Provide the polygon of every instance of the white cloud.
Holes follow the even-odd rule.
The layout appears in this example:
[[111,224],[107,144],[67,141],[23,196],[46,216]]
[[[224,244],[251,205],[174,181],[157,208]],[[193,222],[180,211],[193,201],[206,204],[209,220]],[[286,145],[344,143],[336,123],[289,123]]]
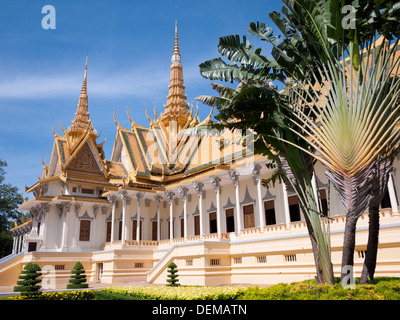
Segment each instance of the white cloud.
[[[169,81],[169,68],[165,70],[164,66],[161,68],[153,64],[150,66],[138,66],[138,68],[134,68],[122,70],[92,70],[88,69],[88,92],[90,96],[105,97],[111,97],[117,95],[128,95],[140,97],[148,97],[163,92],[167,89]],[[36,71],[25,72],[3,71],[0,80],[0,98],[38,99],[69,96],[79,94],[81,88],[83,77],[83,73],[73,72]],[[184,67],[184,79],[192,79],[199,76],[198,69],[192,68],[189,70]],[[10,74],[18,75],[10,78]]]
[[[0,79],[0,98],[40,99],[48,97],[58,97],[75,95],[79,94],[83,77],[80,77],[75,74],[70,73],[68,74],[43,74],[39,75],[27,74],[21,74],[11,79],[4,78]],[[132,70],[123,73],[113,73],[96,74],[89,76],[88,83],[88,88],[89,94],[104,97],[115,95],[115,94],[145,96],[151,92],[151,87],[153,92],[166,81],[158,81],[162,77],[146,78]]]

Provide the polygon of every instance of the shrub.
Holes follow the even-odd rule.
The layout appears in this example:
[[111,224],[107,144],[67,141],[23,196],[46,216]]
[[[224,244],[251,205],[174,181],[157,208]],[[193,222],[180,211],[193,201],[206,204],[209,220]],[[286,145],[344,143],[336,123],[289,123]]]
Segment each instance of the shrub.
[[[44,292],[39,296],[35,297],[35,300],[92,300],[95,296],[94,291],[90,290],[79,290],[75,291],[55,292]],[[33,297],[28,297],[24,295],[19,295],[17,296],[9,298],[12,300],[23,300],[28,298],[30,299]]]
[[177,269],[177,265],[173,262],[171,262],[168,266],[167,272],[168,272],[167,278],[168,276],[167,282],[168,282],[167,286],[176,287],[174,286],[179,286],[178,273],[177,275],[178,270]]
[[265,288],[259,289],[258,287],[248,288],[244,294],[239,298],[245,300],[258,300],[262,299],[269,300],[384,300],[400,300],[400,279],[392,279],[377,280],[373,281],[377,284],[365,284],[363,285],[357,284],[354,289],[347,289],[343,288],[340,282],[333,286],[329,285],[319,285],[314,281],[305,281],[288,284],[280,284]]
[[32,297],[40,294],[39,290],[41,286],[37,285],[42,281],[40,279],[36,279],[42,275],[39,271],[41,270],[38,264],[33,264],[29,262],[25,266],[22,271],[19,277],[20,281],[17,281],[17,286],[14,287],[14,292],[21,292],[21,294],[30,297]]
[[246,288],[238,287],[208,287],[186,286],[171,287],[163,286],[136,286],[134,287],[108,287],[95,292],[96,298],[111,300],[128,300],[139,299],[144,300],[148,299],[155,300],[234,300],[239,298],[246,290]]
[[67,289],[87,288],[88,288],[88,284],[86,282],[86,278],[85,271],[81,263],[78,260],[74,266],[73,270],[71,272],[71,277],[68,284],[67,285]]

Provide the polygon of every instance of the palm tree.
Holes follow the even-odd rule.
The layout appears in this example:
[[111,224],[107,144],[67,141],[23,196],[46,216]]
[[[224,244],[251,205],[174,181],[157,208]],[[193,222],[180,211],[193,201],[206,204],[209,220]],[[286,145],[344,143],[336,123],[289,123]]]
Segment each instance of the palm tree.
[[[333,108],[323,108],[336,126],[336,130],[331,126],[332,133],[324,130],[328,140],[315,141],[312,145],[309,140],[306,147],[289,134],[288,129],[298,137],[313,136],[312,128],[322,127],[319,117],[324,116],[317,108],[324,104],[328,98],[333,105],[343,103],[347,98],[347,92],[343,88],[346,84],[346,72],[340,64],[343,57],[348,56],[352,67],[350,83],[359,89],[367,70],[353,77],[360,69],[360,50],[378,34],[384,34],[386,39],[398,38],[400,34],[400,3],[360,0],[349,1],[335,0],[324,1],[296,0],[283,0],[282,16],[276,12],[271,12],[270,17],[282,34],[282,39],[278,37],[263,23],[250,23],[249,33],[272,45],[273,60],[261,55],[261,48],[256,49],[244,38],[242,42],[239,36],[220,37],[219,52],[234,63],[227,63],[221,58],[208,61],[200,65],[201,73],[206,78],[231,82],[238,80],[239,84],[236,90],[219,84],[212,84],[219,93],[219,97],[198,97],[204,102],[218,108],[221,125],[242,128],[252,128],[257,134],[255,150],[269,155],[283,172],[289,185],[293,185],[296,178],[303,177],[310,177],[311,173],[307,168],[309,161],[305,155],[300,155],[302,167],[298,165],[285,163],[287,157],[294,153],[287,145],[300,147],[301,151],[313,158],[322,161],[327,168],[327,176],[333,182],[346,209],[347,214],[342,265],[353,265],[355,226],[358,218],[368,205],[373,208],[383,192],[387,180],[383,169],[389,166],[380,166],[374,161],[362,161],[362,157],[372,157],[369,153],[363,154],[358,165],[350,173],[346,163],[343,167],[329,165],[328,161],[323,162],[324,155],[316,155],[315,151],[321,152],[318,143],[326,143],[330,138],[347,139],[345,158],[336,159],[332,154],[332,161],[354,161],[357,153],[366,149],[359,147],[361,140],[371,128],[360,129],[371,110],[362,112],[362,104],[358,103],[358,113],[363,115],[363,119],[351,118],[354,114],[341,113],[335,117],[327,111]],[[273,107],[294,105],[293,97],[302,97],[297,100],[298,109],[287,108],[286,115],[296,110],[298,116],[297,129],[283,120],[276,114],[284,115],[282,108],[275,112]],[[342,9],[345,4],[357,10],[356,28],[343,28]],[[269,80],[286,81],[290,94],[286,95],[269,92]],[[379,230],[379,220],[373,219],[367,251],[377,245],[377,235],[375,230]],[[378,153],[382,159],[390,159],[396,152],[392,148],[385,151],[383,146]],[[391,90],[382,85],[379,98],[383,98],[382,91],[394,94],[395,81],[391,81]],[[370,94],[371,86],[364,85],[369,98],[374,100],[379,94]],[[271,133],[267,133],[264,129],[273,123],[278,124]],[[275,137],[286,143],[277,147],[273,142]],[[338,84],[339,91],[327,86],[327,82]],[[364,92],[356,89],[352,92],[359,92],[353,98],[358,99]],[[297,189],[300,198],[308,193]],[[305,208],[312,208],[304,196]],[[234,124],[224,121],[232,118],[236,118]],[[348,130],[355,124],[360,130]],[[397,138],[390,135],[389,140],[394,143]],[[313,244],[313,230],[308,229]],[[303,117],[314,124],[308,126]],[[359,139],[352,139],[352,134],[357,134]],[[291,165],[295,165],[293,171],[287,170]],[[295,86],[290,85],[289,77],[293,80]],[[362,102],[371,104],[371,100],[365,99]],[[248,104],[237,102],[248,99]],[[315,259],[318,273],[318,259]],[[273,149],[274,153],[268,152],[269,148]],[[379,194],[375,189],[379,184]],[[302,174],[295,175],[299,169]],[[345,121],[339,126],[339,120]],[[327,145],[332,148],[339,145]],[[342,133],[340,128],[346,128]],[[351,123],[356,120],[358,124]]]
[[[369,205],[373,207],[381,200],[393,158],[398,154],[398,145],[400,138],[400,129],[397,125],[400,119],[400,106],[398,102],[400,94],[400,80],[397,76],[399,70],[398,40],[392,46],[389,40],[378,44],[373,37],[364,52],[363,60],[345,59],[339,62],[333,60],[311,72],[323,80],[319,82],[302,81],[292,87],[298,100],[293,106],[295,119],[291,120],[307,133],[302,137],[317,151],[311,155],[323,163],[327,171],[326,175],[333,184],[346,211],[346,220],[343,244],[342,266],[353,266],[356,224],[359,217]],[[314,89],[314,95],[309,94],[309,88]],[[354,56],[354,52],[350,52],[349,57]],[[347,274],[342,271],[342,278]]]
[[[313,250],[317,273],[318,283],[334,283],[333,270],[331,260],[329,229],[325,227],[327,218],[322,213],[322,208],[315,197],[312,186],[314,157],[292,145],[300,145],[313,154],[313,148],[309,148],[305,142],[290,131],[298,129],[288,121],[287,113],[292,111],[287,107],[292,104],[292,95],[290,91],[279,93],[271,84],[271,79],[287,83],[287,76],[304,79],[311,70],[328,59],[322,48],[330,44],[307,40],[315,39],[315,29],[302,27],[307,23],[304,18],[311,18],[302,13],[305,9],[299,4],[289,1],[285,1],[286,6],[282,10],[287,18],[282,18],[276,13],[270,14],[273,20],[287,37],[277,46],[277,39],[271,29],[260,23],[250,25],[249,33],[257,36],[261,39],[274,44],[272,54],[275,60],[262,56],[260,47],[256,50],[245,37],[233,36],[221,37],[219,43],[219,53],[234,63],[226,63],[221,57],[200,64],[201,75],[206,78],[214,80],[239,81],[238,86],[234,89],[221,84],[213,83],[213,88],[219,92],[219,97],[201,96],[197,99],[218,109],[219,113],[216,117],[220,122],[213,128],[252,129],[256,136],[254,151],[268,156],[276,166],[287,187],[297,194],[307,225]],[[313,15],[321,16],[322,12],[314,9]],[[308,9],[311,5],[311,1],[305,1]],[[291,140],[291,145],[279,139]],[[302,33],[292,32],[297,29],[301,29]],[[333,53],[326,51],[328,57]]]

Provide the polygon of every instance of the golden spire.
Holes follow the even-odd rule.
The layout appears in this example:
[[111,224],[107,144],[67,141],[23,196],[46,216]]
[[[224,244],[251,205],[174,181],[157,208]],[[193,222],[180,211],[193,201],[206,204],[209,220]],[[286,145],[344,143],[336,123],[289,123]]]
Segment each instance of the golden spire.
[[189,107],[186,101],[187,97],[185,93],[185,87],[183,77],[183,71],[181,61],[181,57],[179,49],[178,38],[177,22],[175,22],[175,40],[173,54],[171,60],[172,64],[171,65],[169,92],[167,98],[167,102],[165,106],[165,112],[160,116],[162,123],[163,121],[164,126],[169,127],[171,121],[176,121],[178,132],[186,122],[189,116]]
[[177,22],[176,20],[175,22],[175,38],[174,49],[173,54],[171,60],[172,63],[176,62],[180,63],[181,61],[181,57],[179,49],[178,39]]
[[78,104],[77,111],[75,114],[75,118],[74,118],[72,126],[67,130],[69,131],[82,131],[80,132],[87,130],[91,124],[90,120],[89,119],[88,104],[87,85],[87,67],[88,57],[86,57],[86,60],[84,76],[83,82]]
[[89,118],[88,106],[87,83],[87,67],[88,57],[86,57],[85,69],[83,82],[76,113],[71,125],[68,130],[64,130],[64,134],[67,138],[68,148],[69,146],[70,151],[74,149],[77,144],[83,137],[87,133],[94,134],[96,137],[97,133],[93,128],[92,124]]

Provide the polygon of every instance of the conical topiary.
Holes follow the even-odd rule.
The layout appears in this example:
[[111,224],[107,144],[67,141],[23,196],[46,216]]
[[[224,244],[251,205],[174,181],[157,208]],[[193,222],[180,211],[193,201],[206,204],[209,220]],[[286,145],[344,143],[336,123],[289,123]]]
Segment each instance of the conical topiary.
[[177,271],[178,273],[177,266],[174,262],[171,262],[168,266],[167,272],[168,272],[167,278],[168,276],[167,282],[168,282],[167,286],[177,286],[181,285],[179,283],[178,276]]
[[14,287],[14,292],[21,292],[21,295],[29,296],[33,296],[41,294],[39,290],[41,286],[37,284],[41,283],[41,279],[36,279],[42,275],[40,272],[41,270],[38,264],[33,264],[29,262],[25,266],[21,272],[21,274],[19,277],[20,281],[17,281],[17,286]]
[[88,283],[86,283],[86,278],[85,271],[81,263],[78,260],[74,266],[73,270],[71,272],[71,276],[68,284],[67,285],[67,289],[88,288]]

